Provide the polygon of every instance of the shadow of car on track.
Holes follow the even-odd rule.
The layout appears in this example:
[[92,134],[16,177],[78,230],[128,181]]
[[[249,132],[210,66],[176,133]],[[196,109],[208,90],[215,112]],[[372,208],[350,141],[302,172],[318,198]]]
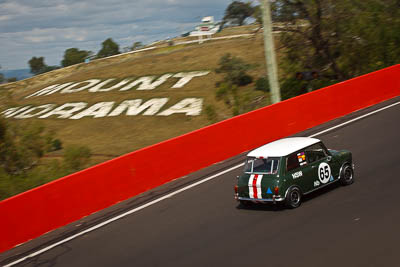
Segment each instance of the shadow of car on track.
[[[250,203],[246,205],[244,205],[240,203],[236,206],[236,209],[242,210],[261,211],[272,211],[276,212],[279,211],[290,210],[291,209],[286,207],[284,201],[283,202],[279,202],[275,204],[271,203]],[[333,191],[333,192],[337,189],[343,187],[338,183],[334,183],[325,187],[310,193],[306,195],[302,196],[302,204],[312,200],[318,200],[318,197],[322,195],[327,194]]]

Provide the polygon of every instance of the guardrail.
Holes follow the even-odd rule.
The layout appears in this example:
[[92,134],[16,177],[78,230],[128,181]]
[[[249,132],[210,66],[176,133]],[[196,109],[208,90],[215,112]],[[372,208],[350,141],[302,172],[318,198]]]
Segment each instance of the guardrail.
[[400,95],[400,64],[391,67],[275,104],[218,123],[167,141],[142,149],[57,180],[0,202],[0,252],[8,249],[95,212],[177,178],[266,143],[298,132],[394,97]]
[[213,37],[201,39],[194,40],[188,41],[183,41],[174,43],[174,45],[178,45],[196,43],[200,43],[208,41],[219,40],[229,39],[245,37],[250,37],[256,35],[253,33],[251,34],[243,34],[233,35],[218,37]]

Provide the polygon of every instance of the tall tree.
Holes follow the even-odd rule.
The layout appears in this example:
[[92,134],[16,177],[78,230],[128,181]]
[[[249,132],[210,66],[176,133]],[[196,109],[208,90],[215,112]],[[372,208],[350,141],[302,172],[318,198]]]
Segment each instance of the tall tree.
[[223,19],[224,23],[228,22],[232,24],[236,24],[240,26],[243,25],[245,20],[253,14],[254,10],[252,6],[251,7],[251,2],[244,3],[244,2],[237,1],[233,1],[227,8],[225,11],[225,14]]
[[44,62],[44,57],[32,57],[28,62],[30,66],[30,72],[36,75],[37,74],[41,73],[46,67],[46,65]]
[[119,45],[116,43],[110,38],[108,38],[102,43],[102,47],[100,51],[98,52],[97,57],[100,58],[106,57],[118,54],[120,53],[119,49]]
[[261,5],[258,5],[253,8],[253,12],[252,16],[256,21],[258,24],[262,24],[263,23],[262,20],[262,9]]
[[221,57],[218,64],[220,66],[214,72],[224,74],[224,82],[239,86],[243,86],[248,84],[252,82],[252,77],[247,74],[247,72],[252,66],[246,63],[239,57],[232,56],[229,52]]
[[400,43],[400,14],[399,1],[395,0],[296,0],[277,0],[275,4],[280,8],[291,12],[285,12],[285,21],[287,22],[286,33],[281,35],[280,41],[286,53],[282,62],[286,72],[294,73],[305,70],[317,70],[322,78],[333,82],[340,81],[392,65],[400,61],[400,47],[396,44]]
[[91,51],[81,50],[77,49],[79,48],[70,48],[66,50],[65,49],[63,61],[62,59],[61,64],[64,67],[80,63],[84,62],[86,58],[90,56],[92,52]]
[[43,125],[39,123],[30,123],[21,125],[17,124],[11,124],[4,119],[0,117],[0,168],[9,174],[17,174],[25,171],[37,165],[38,161],[49,148],[50,144],[52,141],[51,133],[45,131],[45,129]]
[[[233,115],[237,115],[246,111],[250,111],[247,108],[247,101],[243,102],[241,97],[239,96],[238,89],[239,87],[247,85],[251,83],[253,78],[246,72],[253,67],[244,61],[240,58],[227,53],[221,57],[218,64],[219,66],[215,71],[215,72],[224,76],[223,80],[216,83],[217,88],[216,95],[217,100],[223,100],[226,105],[230,108],[233,108]],[[210,113],[210,110],[205,112]]]

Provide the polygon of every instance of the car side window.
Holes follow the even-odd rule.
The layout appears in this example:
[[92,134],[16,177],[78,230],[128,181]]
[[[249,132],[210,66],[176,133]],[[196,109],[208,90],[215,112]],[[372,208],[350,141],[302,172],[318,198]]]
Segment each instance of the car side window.
[[299,168],[299,167],[307,164],[305,152],[304,151],[300,151],[289,155],[287,158],[287,171],[290,171]]
[[317,143],[305,149],[305,153],[307,158],[308,163],[312,163],[316,161],[318,161],[328,156],[328,155],[325,149],[321,143]]
[[298,161],[297,158],[296,154],[292,154],[287,157],[287,171],[290,171],[299,167],[300,166]]

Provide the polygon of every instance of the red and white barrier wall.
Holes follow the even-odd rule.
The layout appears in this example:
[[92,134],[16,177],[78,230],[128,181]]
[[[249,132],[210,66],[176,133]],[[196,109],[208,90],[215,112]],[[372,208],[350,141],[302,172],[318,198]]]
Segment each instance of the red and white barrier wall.
[[65,177],[0,202],[0,252],[4,251],[36,237],[121,201],[156,187],[177,178],[266,143],[298,132],[394,97],[400,95],[400,64],[297,97],[239,116],[128,154],[77,173]]

